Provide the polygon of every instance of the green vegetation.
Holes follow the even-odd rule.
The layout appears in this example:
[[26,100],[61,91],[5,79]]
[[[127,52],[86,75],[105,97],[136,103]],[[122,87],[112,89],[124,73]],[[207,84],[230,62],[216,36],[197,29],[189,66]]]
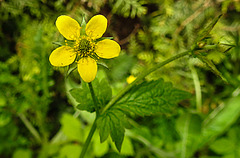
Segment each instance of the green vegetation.
[[[144,157],[153,158],[236,158],[240,157],[240,126],[240,19],[240,2],[236,0],[195,0],[92,0],[1,0],[0,5],[0,151],[0,158],[78,158],[81,154],[88,158],[96,157],[113,158],[140,158]],[[49,56],[53,50],[64,42],[64,38],[58,31],[55,24],[57,17],[61,15],[68,15],[84,25],[95,14],[103,14],[108,20],[108,28],[103,37],[111,37],[120,44],[122,50],[119,57],[112,59],[99,59],[97,76],[95,80],[89,84],[82,81],[74,64],[68,67],[59,68],[51,66],[49,62]],[[138,77],[131,84],[126,81],[129,76]]]

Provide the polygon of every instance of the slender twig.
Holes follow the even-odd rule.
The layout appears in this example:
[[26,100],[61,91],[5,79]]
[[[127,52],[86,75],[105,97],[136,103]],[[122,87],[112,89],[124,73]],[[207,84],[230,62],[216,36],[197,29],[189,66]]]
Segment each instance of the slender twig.
[[20,113],[18,115],[19,117],[27,128],[31,133],[34,137],[38,143],[41,143],[42,141],[39,133],[38,132],[33,126],[30,121],[26,118],[24,114]]
[[104,108],[101,112],[100,114],[102,114],[106,111],[119,100],[123,96],[136,84],[141,80],[145,78],[148,75],[154,71],[162,67],[171,62],[187,55],[190,55],[191,53],[191,51],[188,51],[181,53],[174,56],[158,64],[152,68],[149,69],[138,76],[135,81],[134,81],[126,87],[121,91],[118,94],[118,95],[113,98]]

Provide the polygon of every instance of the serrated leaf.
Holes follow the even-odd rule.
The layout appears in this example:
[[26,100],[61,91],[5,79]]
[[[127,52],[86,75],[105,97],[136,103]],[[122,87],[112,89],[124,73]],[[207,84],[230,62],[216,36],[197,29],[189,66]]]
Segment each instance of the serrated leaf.
[[[95,107],[92,98],[89,88],[85,82],[83,82],[81,88],[74,88],[70,90],[70,94],[75,98],[75,100],[80,104],[76,107],[80,110],[85,110],[89,112],[93,112],[95,111]],[[108,103],[112,96],[112,90],[107,81],[108,80],[102,79],[99,83],[97,79],[95,79],[92,83],[96,98],[97,104],[99,107],[100,108],[104,106]]]
[[121,101],[117,103],[114,107],[122,110],[128,113],[131,112],[137,115],[143,116],[145,115],[149,115],[157,113],[170,113],[176,106],[179,101],[189,98],[191,96],[190,93],[180,90],[173,88],[172,84],[167,82],[165,82],[161,79],[159,80],[148,82],[144,82],[138,85],[131,90]]
[[108,137],[110,133],[112,140],[115,144],[115,145],[119,152],[121,151],[121,148],[124,137],[125,130],[125,126],[126,118],[125,114],[121,111],[117,109],[112,108],[107,111],[102,115],[99,118],[97,122],[97,125],[99,129],[100,138],[101,142],[104,142]]
[[198,38],[197,37],[197,42],[202,40],[207,37],[216,24],[220,18],[221,18],[222,14],[220,15],[214,19],[213,20],[211,23],[200,32]]

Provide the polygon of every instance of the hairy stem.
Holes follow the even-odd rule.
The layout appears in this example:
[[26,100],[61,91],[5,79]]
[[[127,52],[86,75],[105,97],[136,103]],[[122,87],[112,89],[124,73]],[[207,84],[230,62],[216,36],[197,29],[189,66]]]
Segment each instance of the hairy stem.
[[154,71],[166,65],[171,62],[180,58],[191,54],[191,51],[188,51],[181,53],[174,56],[160,63],[144,72],[137,77],[135,81],[134,81],[126,87],[115,96],[116,97],[112,99],[104,108],[101,112],[100,114],[102,114],[106,111],[120,99],[135,85],[141,80],[145,78],[148,75]]

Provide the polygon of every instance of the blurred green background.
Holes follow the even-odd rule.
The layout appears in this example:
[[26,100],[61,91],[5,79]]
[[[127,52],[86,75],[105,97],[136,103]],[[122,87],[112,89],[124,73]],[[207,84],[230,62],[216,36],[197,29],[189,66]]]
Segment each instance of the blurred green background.
[[[74,111],[74,101],[68,93],[69,89],[79,83],[79,74],[75,71],[70,75],[69,79],[65,79],[67,68],[53,68],[48,61],[49,54],[58,46],[52,43],[63,40],[55,25],[56,18],[61,15],[69,15],[80,23],[84,16],[87,22],[93,15],[101,14],[107,17],[109,26],[104,36],[112,36],[120,44],[122,49],[121,54],[118,58],[101,61],[109,67],[109,70],[99,64],[98,79],[107,78],[113,89],[114,95],[127,85],[127,78],[132,75],[136,76],[146,69],[178,53],[189,50],[198,36],[199,32],[217,16],[224,14],[212,31],[206,43],[215,46],[205,52],[207,58],[213,61],[217,68],[230,83],[226,84],[206,67],[198,58],[184,58],[170,64],[146,77],[148,81],[162,78],[166,81],[173,83],[174,87],[187,91],[194,95],[191,99],[180,103],[177,109],[172,114],[161,114],[149,117],[135,117],[131,118],[132,129],[127,130],[121,153],[118,153],[110,139],[101,145],[96,133],[86,157],[104,157],[108,158],[123,157],[144,158],[166,157],[235,158],[240,158],[240,118],[240,101],[239,97],[240,73],[240,1],[236,0],[0,0],[0,158],[6,158],[10,157],[17,158],[45,157],[62,158],[78,158],[82,146],[95,115],[84,112]],[[231,50],[218,43],[222,43],[235,46]],[[80,114],[78,119],[74,118]]]

